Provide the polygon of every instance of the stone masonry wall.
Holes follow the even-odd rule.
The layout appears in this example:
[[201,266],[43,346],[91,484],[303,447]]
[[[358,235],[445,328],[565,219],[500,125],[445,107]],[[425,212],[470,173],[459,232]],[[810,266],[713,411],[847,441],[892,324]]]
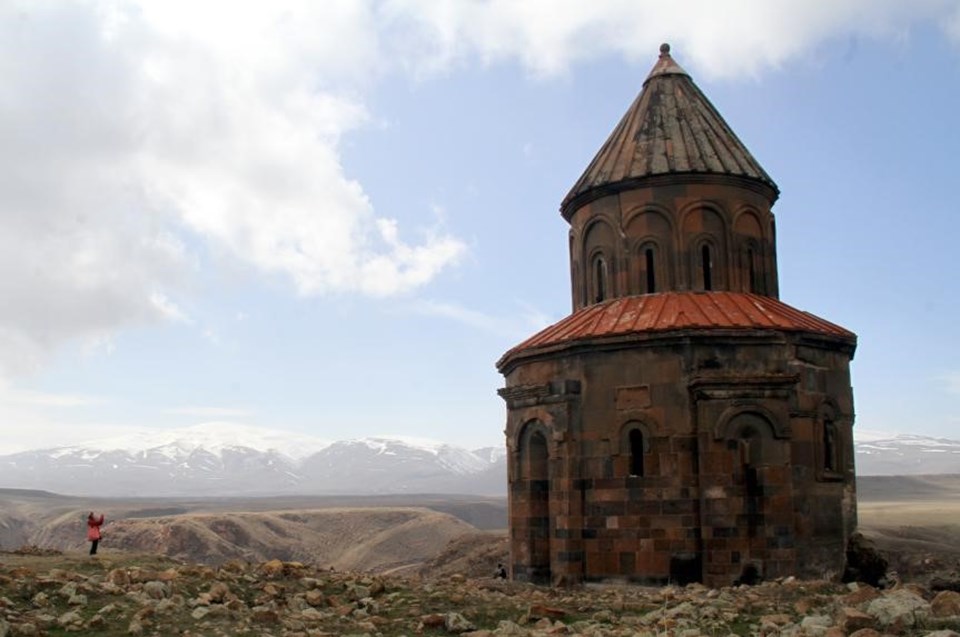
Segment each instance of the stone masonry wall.
[[[794,335],[771,333],[738,336],[690,333],[614,349],[589,347],[524,363],[510,371],[502,395],[507,399],[512,563],[516,579],[557,583],[607,579],[655,582],[700,580],[712,585],[731,584],[750,564],[766,577],[794,574],[822,575],[825,570],[842,568],[844,542],[854,527],[852,413],[848,355]],[[837,430],[841,463],[833,470],[825,470],[822,446],[825,417]],[[642,475],[631,475],[630,430],[641,431],[644,445]],[[543,475],[531,475],[525,464],[541,439],[547,457]]]

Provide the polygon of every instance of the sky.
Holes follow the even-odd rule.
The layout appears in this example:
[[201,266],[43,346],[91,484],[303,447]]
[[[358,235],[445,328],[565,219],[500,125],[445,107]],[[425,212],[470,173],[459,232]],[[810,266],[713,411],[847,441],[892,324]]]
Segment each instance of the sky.
[[664,41],[776,183],[780,299],[855,331],[860,341],[852,367],[857,432],[911,433],[960,439],[960,366],[956,150],[960,144],[960,0],[760,0],[672,2],[629,0],[354,0],[243,2],[159,0],[0,1],[0,453],[201,424],[264,428],[333,440],[378,435],[432,438],[472,448],[503,444],[505,413],[495,361],[509,348],[571,312],[566,229],[558,205],[636,96]]

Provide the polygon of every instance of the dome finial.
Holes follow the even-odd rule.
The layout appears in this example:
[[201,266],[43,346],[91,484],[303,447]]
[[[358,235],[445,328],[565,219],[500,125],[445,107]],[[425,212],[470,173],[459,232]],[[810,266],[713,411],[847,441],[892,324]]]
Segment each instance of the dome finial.
[[671,48],[669,43],[662,43],[659,48],[661,58],[662,57],[670,55],[670,50]]

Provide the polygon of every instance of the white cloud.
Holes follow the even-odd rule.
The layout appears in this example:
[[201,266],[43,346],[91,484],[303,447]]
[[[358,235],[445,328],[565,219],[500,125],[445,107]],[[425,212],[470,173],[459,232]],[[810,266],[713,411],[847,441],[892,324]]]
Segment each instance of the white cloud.
[[367,112],[352,90],[353,79],[377,73],[377,33],[363,3],[344,2],[320,5],[297,2],[288,4],[283,12],[267,5],[230,5],[231,25],[225,29],[218,12],[196,16],[191,3],[148,2],[146,14],[161,34],[150,56],[152,72],[145,76],[142,88],[150,106],[146,110],[157,131],[146,138],[142,158],[143,175],[154,202],[163,201],[190,229],[259,269],[288,276],[302,294],[348,291],[387,296],[423,285],[460,257],[465,245],[441,231],[426,235],[418,246],[401,241],[395,220],[377,218],[360,184],[345,175],[338,159],[341,136],[367,123]]
[[502,333],[505,328],[503,321],[498,318],[479,311],[473,310],[454,303],[429,300],[421,300],[411,306],[413,312],[428,316],[436,316],[450,319],[468,326],[486,331]]
[[955,3],[952,14],[948,14],[943,23],[943,28],[948,35],[955,43],[960,44],[960,3]]
[[163,293],[157,292],[153,292],[149,297],[150,302],[159,313],[166,319],[172,322],[190,324],[192,321],[179,306],[168,298]]
[[87,414],[110,401],[102,397],[69,393],[54,393],[13,387],[0,378],[0,421],[3,425],[3,434],[0,438],[0,454],[22,451],[40,446],[56,446],[79,437],[88,436],[95,431],[103,431],[100,427],[77,422],[77,414]]
[[518,304],[521,309],[520,315],[522,316],[530,330],[538,331],[545,328],[559,320],[559,318],[549,315],[538,308],[521,300]]
[[490,314],[468,308],[456,303],[422,299],[406,306],[407,311],[427,316],[446,318],[470,327],[514,339],[528,338],[531,330],[539,330],[554,322],[547,315],[526,303],[519,303],[519,311],[502,316]]
[[16,405],[48,408],[46,407],[76,407],[98,405],[106,402],[102,398],[93,396],[65,393],[54,393],[23,389],[11,387],[5,384],[0,384],[0,403],[9,406]]
[[400,32],[397,46],[419,55],[408,62],[422,73],[435,73],[469,61],[474,55],[490,64],[518,59],[536,74],[548,76],[565,72],[573,64],[612,54],[643,62],[651,59],[661,42],[668,41],[681,53],[683,63],[714,77],[751,75],[781,64],[831,38],[855,36],[880,37],[901,37],[910,26],[925,20],[938,22],[960,38],[955,0],[846,0],[839,2],[828,0],[754,0],[665,2],[657,0],[506,0],[473,1],[453,0],[385,0],[383,12]]
[[126,325],[160,321],[191,322],[175,299],[188,293],[199,265],[226,258],[290,279],[300,293],[353,292],[386,296],[424,285],[461,256],[465,246],[452,235],[436,229],[415,243],[403,240],[395,222],[378,219],[360,184],[345,175],[339,157],[340,138],[368,121],[360,95],[378,75],[382,61],[370,4],[350,1],[251,3],[184,2],[180,0],[104,1],[73,3],[13,2],[0,6],[0,256],[0,299],[0,374],[33,370],[63,341],[110,342],[110,333]]
[[411,229],[410,211],[384,209],[367,198],[363,185],[343,170],[340,152],[343,137],[374,123],[364,97],[389,73],[434,74],[472,63],[520,63],[538,75],[556,75],[581,62],[616,54],[649,66],[661,40],[672,41],[682,63],[712,76],[752,75],[811,51],[827,39],[847,37],[902,37],[920,21],[935,22],[960,41],[960,9],[954,0],[747,1],[641,2],[634,0],[325,0],[276,0],[266,3],[171,0],[104,0],[59,4],[16,0],[0,5],[0,277],[0,374],[35,369],[62,342],[112,343],[111,334],[126,325],[191,319],[180,308],[200,268],[228,260],[290,281],[300,294],[351,293],[385,296],[420,288],[464,257],[466,245],[443,227],[441,214],[435,228]]

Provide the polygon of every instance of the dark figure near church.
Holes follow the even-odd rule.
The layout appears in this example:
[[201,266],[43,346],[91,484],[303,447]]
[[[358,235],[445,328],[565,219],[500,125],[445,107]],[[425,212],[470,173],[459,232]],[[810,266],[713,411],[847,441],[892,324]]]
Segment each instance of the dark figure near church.
[[502,563],[498,563],[495,573],[495,578],[500,579],[507,579],[507,571],[505,567]]
[[93,512],[90,512],[87,519],[87,539],[91,542],[90,555],[96,555],[99,542],[101,538],[100,527],[104,522],[104,517],[102,513],[98,519]]

